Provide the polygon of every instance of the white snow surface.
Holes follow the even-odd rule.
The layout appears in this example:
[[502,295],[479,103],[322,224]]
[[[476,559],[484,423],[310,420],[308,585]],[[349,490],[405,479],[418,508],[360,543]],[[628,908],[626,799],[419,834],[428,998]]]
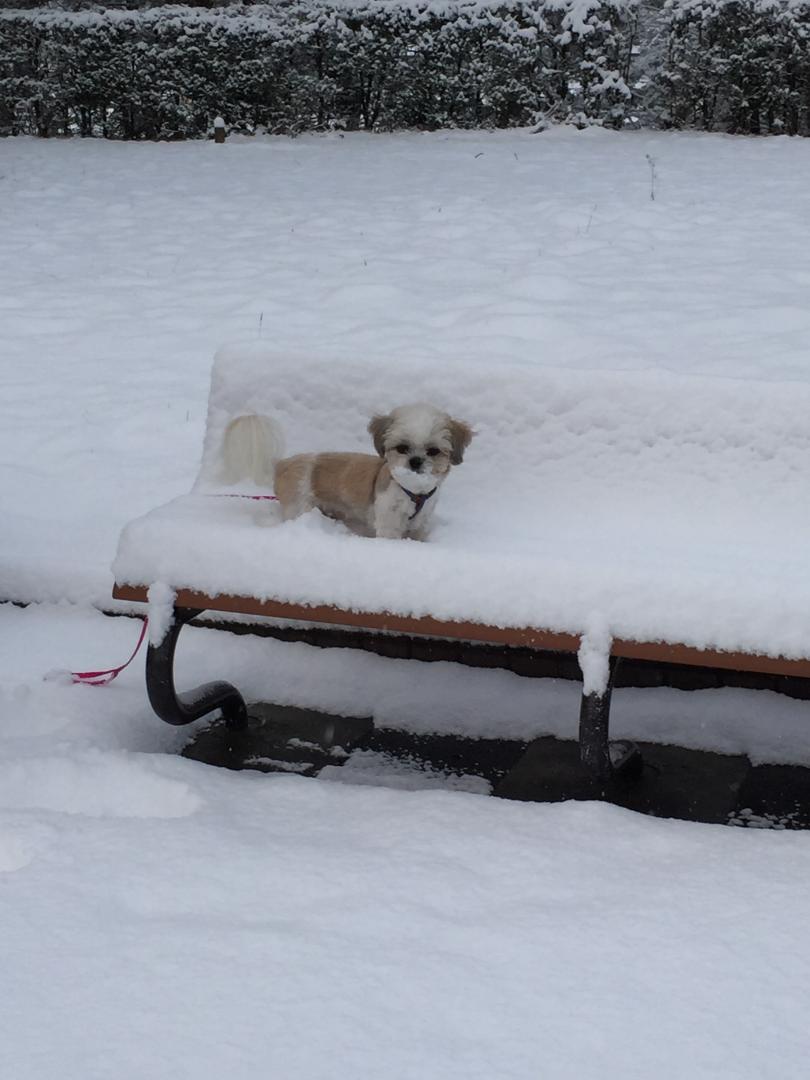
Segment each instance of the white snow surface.
[[432,473],[415,473],[412,469],[402,466],[394,466],[391,471],[393,477],[401,487],[413,494],[424,494],[435,490],[437,486]]
[[[810,148],[803,140],[558,131],[533,136],[525,132],[248,139],[158,146],[15,139],[0,144],[2,357],[4,377],[0,447],[3,535],[0,595],[19,599],[109,601],[116,539],[125,522],[190,489],[200,461],[212,355],[223,342],[253,339],[269,349],[340,362],[354,357],[406,372],[411,363],[482,362],[491,369],[489,415],[508,391],[497,373],[503,363],[531,366],[557,390],[537,437],[552,521],[567,516],[571,533],[591,535],[595,560],[606,515],[641,512],[621,499],[639,449],[654,437],[661,466],[648,498],[647,530],[664,508],[684,513],[694,494],[680,456],[689,452],[690,417],[699,433],[695,457],[720,450],[714,495],[729,466],[737,477],[747,456],[753,485],[691,515],[701,528],[730,514],[740,522],[735,549],[769,533],[768,462],[781,409],[785,425],[782,483],[801,484],[810,336],[810,264],[802,224],[810,220],[810,194],[805,184]],[[609,443],[613,411],[593,395],[581,408],[564,375],[586,387],[600,375],[616,390],[620,419],[638,405],[640,433],[624,453],[624,475],[600,466],[602,444]],[[440,517],[456,521],[454,503],[485,466],[482,435],[441,496]],[[330,426],[328,443],[362,440],[359,414],[343,433]],[[503,431],[492,432],[499,457],[509,454],[510,424],[502,415]],[[648,153],[655,157],[659,176],[655,203],[649,197]],[[712,415],[718,417],[717,447],[705,443]],[[793,534],[801,529],[803,497],[795,499]],[[696,478],[696,494],[706,493],[706,466]],[[670,466],[682,485],[669,494]],[[658,391],[654,418],[644,418]]]
[[[401,560],[476,539],[464,516],[480,477],[495,478],[512,514],[520,448],[530,442],[546,525],[580,554],[581,593],[593,597],[612,573],[632,578],[631,558],[605,561],[606,537],[631,536],[644,574],[660,544],[660,588],[683,589],[690,558],[700,580],[740,593],[710,625],[741,639],[766,626],[770,643],[803,649],[806,633],[794,617],[808,584],[797,546],[804,531],[810,275],[808,141],[558,131],[254,140],[163,146],[0,139],[0,374],[0,597],[40,603],[0,607],[0,1076],[23,1080],[119,1080],[284,1077],[299,1080],[611,1079],[781,1080],[804,1073],[809,1052],[808,836],[651,820],[603,804],[511,805],[458,789],[484,790],[474,779],[413,771],[354,754],[340,783],[215,770],[176,756],[190,734],[157,722],[144,695],[142,657],[105,689],[42,680],[49,669],[103,669],[128,657],[140,629],[131,619],[106,619],[87,604],[109,604],[115,543],[125,522],[193,487],[204,435],[211,355],[223,342],[253,339],[265,350],[335,365],[326,393],[345,401],[339,382],[347,360],[404,379],[409,363],[450,374],[492,370],[468,458],[443,488],[434,542],[391,545]],[[515,738],[575,734],[579,685],[440,664],[424,665],[186,628],[178,650],[177,685],[229,678],[249,697],[374,717],[381,726]],[[688,694],[658,689],[615,692],[613,734],[750,755],[755,762],[810,762],[807,703],[737,689]],[[500,410],[514,370],[526,368],[548,396],[531,440]],[[267,504],[221,500],[218,530],[278,541]],[[378,551],[315,515],[292,526],[311,549]],[[351,449],[363,438],[359,405],[355,416],[337,413],[316,436]],[[201,494],[185,500],[190,522],[206,525]],[[656,202],[650,202],[647,152],[657,160]],[[547,543],[537,517],[531,543]],[[312,425],[288,437],[314,439]]]
[[582,674],[582,689],[584,694],[594,694],[603,695],[608,686],[610,677],[610,659],[612,639],[606,620],[596,615],[592,619],[581,639],[578,655],[578,660]]
[[155,581],[150,585],[147,596],[148,604],[148,634],[150,645],[159,646],[172,626],[174,618],[175,591],[164,583]]
[[[0,706],[0,924],[3,928],[0,1069],[15,1080],[50,1080],[54,1075],[103,1080],[293,1077],[311,1080],[520,1078],[774,1078],[801,1075],[810,1045],[805,1009],[810,983],[810,937],[805,930],[810,847],[806,833],[775,833],[653,820],[602,804],[513,804],[462,791],[472,780],[413,773],[360,754],[327,775],[341,783],[217,770],[174,756],[190,732],[158,724],[145,701],[140,663],[107,688],[43,684],[39,672],[57,655],[74,666],[91,655],[101,663],[128,652],[138,624],[70,606],[0,607]],[[215,675],[236,681],[250,695],[367,714],[402,726],[489,731],[495,714],[509,733],[526,737],[545,729],[574,734],[578,685],[438,664],[423,665],[189,628],[178,655],[178,683],[184,687]],[[687,743],[709,739],[728,751],[777,736],[810,752],[806,703],[730,690],[696,694],[616,691],[614,731],[622,737],[650,729]]]

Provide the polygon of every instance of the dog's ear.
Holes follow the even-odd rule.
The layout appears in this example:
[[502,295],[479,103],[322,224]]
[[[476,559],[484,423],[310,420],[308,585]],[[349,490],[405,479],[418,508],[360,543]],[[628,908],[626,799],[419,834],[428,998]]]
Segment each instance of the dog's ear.
[[449,423],[449,427],[451,442],[451,449],[450,460],[452,465],[459,465],[463,460],[464,452],[469,445],[473,437],[474,433],[471,427],[465,422],[461,420],[450,418]]
[[393,418],[389,415],[375,415],[370,421],[368,425],[368,430],[372,437],[376,452],[383,458],[385,454],[385,449],[384,440]]

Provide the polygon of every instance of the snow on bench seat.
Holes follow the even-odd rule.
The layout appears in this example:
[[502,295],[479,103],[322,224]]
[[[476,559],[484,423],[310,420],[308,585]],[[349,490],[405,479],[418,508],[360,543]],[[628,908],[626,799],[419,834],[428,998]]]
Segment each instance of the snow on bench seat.
[[[284,354],[253,346],[223,348],[215,360],[202,465],[194,491],[130,523],[123,531],[113,569],[119,587],[142,587],[158,582],[211,597],[218,595],[507,628],[538,628],[573,637],[605,626],[615,639],[793,659],[810,658],[810,575],[807,564],[810,387],[686,377],[662,374],[571,372],[538,365],[487,365],[405,358],[397,367],[361,357],[351,362]],[[249,410],[275,415],[284,426],[288,451],[372,450],[366,427],[370,415],[413,400],[428,400],[472,423],[477,433],[462,465],[453,471],[442,490],[431,537],[426,543],[360,538],[316,512],[282,525],[273,503],[216,496],[235,492],[217,482],[217,457],[224,427],[231,418]]]

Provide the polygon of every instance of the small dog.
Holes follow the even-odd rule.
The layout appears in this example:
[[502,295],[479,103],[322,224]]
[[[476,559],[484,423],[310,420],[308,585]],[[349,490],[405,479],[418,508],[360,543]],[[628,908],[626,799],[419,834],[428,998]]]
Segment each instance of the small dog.
[[283,458],[283,442],[278,424],[266,416],[244,415],[233,419],[225,430],[222,451],[222,478],[230,484],[249,479],[262,486],[273,486],[286,521],[315,508],[361,535],[397,539],[402,538],[425,539],[438,492],[452,465],[459,465],[474,434],[469,425],[425,403],[398,407],[388,415],[374,416],[368,426],[377,455],[353,453],[302,454]]

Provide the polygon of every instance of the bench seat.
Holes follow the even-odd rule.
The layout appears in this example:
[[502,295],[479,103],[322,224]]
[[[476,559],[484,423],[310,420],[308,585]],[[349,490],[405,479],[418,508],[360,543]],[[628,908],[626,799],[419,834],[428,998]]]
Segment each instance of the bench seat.
[[[274,506],[238,498],[221,498],[198,493],[179,498],[128,525],[123,534],[115,569],[118,584],[145,585],[158,581],[212,596],[221,592],[306,606],[329,606],[344,610],[488,625],[508,629],[534,628],[578,637],[598,617],[606,618],[614,637],[641,642],[657,641],[716,652],[755,653],[794,659],[810,656],[810,596],[804,565],[788,566],[785,550],[777,561],[742,540],[720,535],[715,522],[694,523],[675,514],[645,522],[645,508],[616,520],[608,503],[581,520],[579,533],[570,521],[561,522],[553,504],[533,517],[521,513],[519,491],[504,492],[485,514],[461,473],[476,469],[472,452],[468,463],[451,475],[441,495],[434,534],[427,543],[356,537],[317,514],[279,526]],[[681,535],[690,528],[694,548],[670,544],[669,529]],[[501,527],[512,498],[517,506],[506,531]],[[718,556],[724,545],[735,547],[724,561]],[[474,535],[466,534],[472,518]]]
[[[581,642],[581,636],[532,627],[501,627],[478,623],[440,620],[430,616],[414,617],[382,612],[349,610],[327,605],[303,605],[252,596],[212,595],[193,590],[181,589],[176,592],[176,606],[185,609],[242,615],[249,619],[255,617],[369,630],[382,633],[394,633],[554,652],[578,652]],[[810,659],[791,659],[758,654],[695,648],[681,644],[612,639],[610,652],[615,658],[755,673],[796,678],[810,678]],[[130,603],[148,603],[148,587],[115,584],[113,598]]]

